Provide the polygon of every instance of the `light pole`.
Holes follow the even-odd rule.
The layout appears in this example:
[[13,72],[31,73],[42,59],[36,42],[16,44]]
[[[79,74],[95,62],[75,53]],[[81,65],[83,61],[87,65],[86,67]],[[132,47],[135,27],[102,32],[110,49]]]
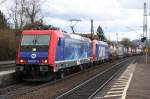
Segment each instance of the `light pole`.
[[118,33],[116,33],[117,45],[118,43]]

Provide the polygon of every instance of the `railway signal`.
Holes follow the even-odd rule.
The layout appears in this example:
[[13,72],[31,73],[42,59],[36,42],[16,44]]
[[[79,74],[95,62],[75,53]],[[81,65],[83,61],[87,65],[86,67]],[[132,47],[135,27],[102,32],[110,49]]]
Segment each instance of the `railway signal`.
[[141,42],[145,42],[147,38],[146,37],[142,37],[144,38],[141,38]]

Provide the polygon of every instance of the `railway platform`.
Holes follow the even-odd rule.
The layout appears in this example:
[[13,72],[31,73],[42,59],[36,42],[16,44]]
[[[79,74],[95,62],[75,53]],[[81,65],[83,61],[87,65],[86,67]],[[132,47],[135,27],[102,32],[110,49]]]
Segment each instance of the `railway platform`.
[[16,82],[16,79],[15,70],[9,70],[5,71],[0,71],[0,88],[3,87],[8,86],[6,85],[10,85]]
[[15,82],[16,82],[15,67],[15,61],[13,60],[9,61],[0,61],[0,89],[1,87],[5,87],[5,86],[13,84]]
[[137,64],[135,71],[133,76],[129,87],[127,91],[126,98],[127,99],[150,99],[150,64]]
[[137,63],[138,63],[135,69],[135,71],[132,78],[131,82],[126,94],[126,99],[150,99],[150,57],[148,57],[148,64],[145,64],[145,56],[141,56],[138,60],[137,58]]

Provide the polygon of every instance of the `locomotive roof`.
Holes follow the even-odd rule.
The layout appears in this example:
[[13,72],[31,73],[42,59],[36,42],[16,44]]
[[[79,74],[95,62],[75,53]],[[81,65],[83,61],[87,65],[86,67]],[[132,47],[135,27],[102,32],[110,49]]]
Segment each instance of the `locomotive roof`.
[[30,34],[28,35],[37,34],[42,34],[40,35],[45,34],[50,34],[55,32],[59,37],[62,37],[62,33],[64,36],[65,37],[78,40],[82,40],[90,42],[92,41],[88,38],[84,37],[83,37],[79,35],[71,33],[65,33],[59,30],[25,30],[21,33],[24,34]]
[[97,42],[100,43],[104,45],[107,45],[108,46],[107,42],[99,41]]
[[64,33],[64,36],[68,38],[79,40],[82,40],[91,42],[91,40],[89,38],[83,37],[79,35],[71,33]]
[[35,34],[49,34],[54,30],[25,30],[21,33],[24,34],[28,34],[30,35]]
[[108,43],[103,41],[93,40],[94,42],[104,45],[108,46]]

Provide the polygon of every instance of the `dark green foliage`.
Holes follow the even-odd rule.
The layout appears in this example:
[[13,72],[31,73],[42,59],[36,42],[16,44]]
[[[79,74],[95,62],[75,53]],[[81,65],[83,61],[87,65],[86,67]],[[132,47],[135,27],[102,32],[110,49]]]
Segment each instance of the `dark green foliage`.
[[100,25],[97,29],[97,32],[96,32],[100,40],[105,41],[106,40],[106,36],[105,38],[104,33]]
[[8,24],[6,19],[3,13],[0,11],[0,29],[3,29],[8,28]]

